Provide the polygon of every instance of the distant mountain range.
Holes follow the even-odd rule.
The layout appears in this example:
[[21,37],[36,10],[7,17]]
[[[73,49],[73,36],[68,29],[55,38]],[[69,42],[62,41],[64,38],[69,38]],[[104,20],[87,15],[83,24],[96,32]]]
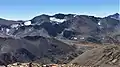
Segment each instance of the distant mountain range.
[[[0,64],[7,64],[17,62],[35,61],[39,61],[45,63],[59,63],[61,62],[66,63],[73,59],[75,57],[82,53],[83,51],[82,52],[83,49],[77,52],[75,46],[70,45],[69,40],[72,41],[84,42],[82,41],[89,42],[102,44],[107,43],[112,43],[110,44],[120,43],[120,15],[117,13],[104,18],[91,16],[85,15],[66,14],[63,14],[59,13],[52,16],[47,15],[43,14],[35,17],[32,19],[25,21],[16,21],[12,20],[0,19]],[[67,42],[69,43],[64,43]],[[46,60],[48,61],[43,61]]]
[[110,15],[107,17],[102,18],[98,17],[83,15],[68,14],[64,14],[58,13],[60,14],[56,14],[52,16],[46,15],[45,14],[37,16],[30,20],[26,21],[14,21],[10,20],[0,19],[0,37],[6,37],[19,38],[27,36],[35,36],[52,37],[50,36],[54,37],[65,38],[72,39],[76,38],[78,39],[85,38],[85,39],[89,37],[95,37],[97,36],[101,38],[101,37],[104,38],[106,34],[107,35],[110,34],[108,35],[114,36],[119,34],[119,30],[117,28],[119,27],[120,23],[119,24],[120,20],[119,22],[120,18],[120,15],[117,13],[113,15]]

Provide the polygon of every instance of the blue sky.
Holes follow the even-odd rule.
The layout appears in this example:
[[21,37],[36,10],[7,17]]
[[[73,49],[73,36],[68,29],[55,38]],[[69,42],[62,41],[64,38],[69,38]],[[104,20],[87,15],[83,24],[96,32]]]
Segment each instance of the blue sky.
[[49,14],[51,15],[57,13],[67,13],[65,14],[69,13],[80,14],[84,14],[98,16],[106,16],[110,14],[115,14],[113,13],[119,12],[120,14],[119,9],[119,0],[1,0],[0,3],[0,17],[3,18],[14,20],[22,20],[20,19],[26,20],[30,19],[37,15],[44,14]]

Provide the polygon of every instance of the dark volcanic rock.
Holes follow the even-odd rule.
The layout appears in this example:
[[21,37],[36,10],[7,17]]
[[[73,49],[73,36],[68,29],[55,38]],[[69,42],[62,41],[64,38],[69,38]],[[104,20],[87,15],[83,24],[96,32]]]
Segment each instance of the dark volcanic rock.
[[[66,59],[62,59],[62,57],[67,58],[67,54],[70,52],[74,52],[75,49],[73,47],[66,44],[62,42],[52,38],[46,38],[38,36],[26,36],[26,37],[19,39],[8,38],[4,39],[5,38],[0,38],[0,45],[1,43],[0,47],[1,45],[0,50],[0,60],[1,64],[5,64],[5,65],[10,63],[19,62],[27,62],[39,60],[39,61],[43,62],[44,60],[41,59],[45,59],[45,58],[51,61],[51,63],[55,63],[55,61],[57,61],[56,63],[58,63],[59,59],[64,61]],[[52,57],[52,61],[51,59]],[[44,63],[46,63],[45,61]]]
[[43,22],[50,22],[50,19],[48,15],[43,14],[43,15],[38,16],[34,17],[31,21],[33,23],[39,24]]
[[58,13],[60,14],[55,14],[53,17],[60,19],[64,19],[66,15],[64,14]]

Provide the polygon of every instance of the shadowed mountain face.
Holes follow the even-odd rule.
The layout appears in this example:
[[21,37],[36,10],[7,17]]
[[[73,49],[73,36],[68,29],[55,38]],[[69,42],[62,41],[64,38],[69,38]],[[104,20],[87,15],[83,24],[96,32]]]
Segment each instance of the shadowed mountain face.
[[[63,61],[67,58],[67,54],[69,54],[69,52],[74,52],[75,49],[73,47],[66,44],[55,39],[51,38],[46,38],[38,36],[28,36],[20,39],[5,38],[7,39],[3,38],[0,38],[0,62],[4,64],[7,64],[15,62],[27,62],[39,60],[39,61],[43,62],[42,59],[46,59],[50,61],[48,62],[47,61],[43,63],[58,63],[61,61],[59,60]],[[64,59],[61,58],[65,57],[64,58]]]
[[30,61],[28,62],[35,60],[33,59],[37,57],[30,52],[24,48],[20,48],[13,51],[4,53],[2,53],[0,55],[0,62],[1,64],[0,65],[5,65],[16,62],[26,62]]

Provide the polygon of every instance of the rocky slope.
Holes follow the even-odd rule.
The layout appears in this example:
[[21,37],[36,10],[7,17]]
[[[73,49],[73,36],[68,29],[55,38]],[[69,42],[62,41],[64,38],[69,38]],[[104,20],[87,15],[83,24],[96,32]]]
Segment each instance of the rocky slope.
[[85,66],[94,66],[99,67],[97,66],[106,67],[119,67],[120,65],[120,46],[116,45],[109,45],[107,46],[106,46],[102,47],[104,46],[97,48],[96,48],[92,50],[88,51],[77,57],[77,58],[70,62],[71,63],[77,64]]
[[[0,65],[5,65],[16,62],[32,62],[30,61],[35,62],[50,63],[66,63],[70,61],[71,59],[70,60],[68,56],[75,56],[71,54],[77,54],[73,52],[75,52],[75,48],[74,48],[71,46],[64,43],[53,38],[46,38],[39,36],[27,36],[25,37],[20,39],[6,38],[0,38]],[[77,55],[79,55],[78,53]]]

